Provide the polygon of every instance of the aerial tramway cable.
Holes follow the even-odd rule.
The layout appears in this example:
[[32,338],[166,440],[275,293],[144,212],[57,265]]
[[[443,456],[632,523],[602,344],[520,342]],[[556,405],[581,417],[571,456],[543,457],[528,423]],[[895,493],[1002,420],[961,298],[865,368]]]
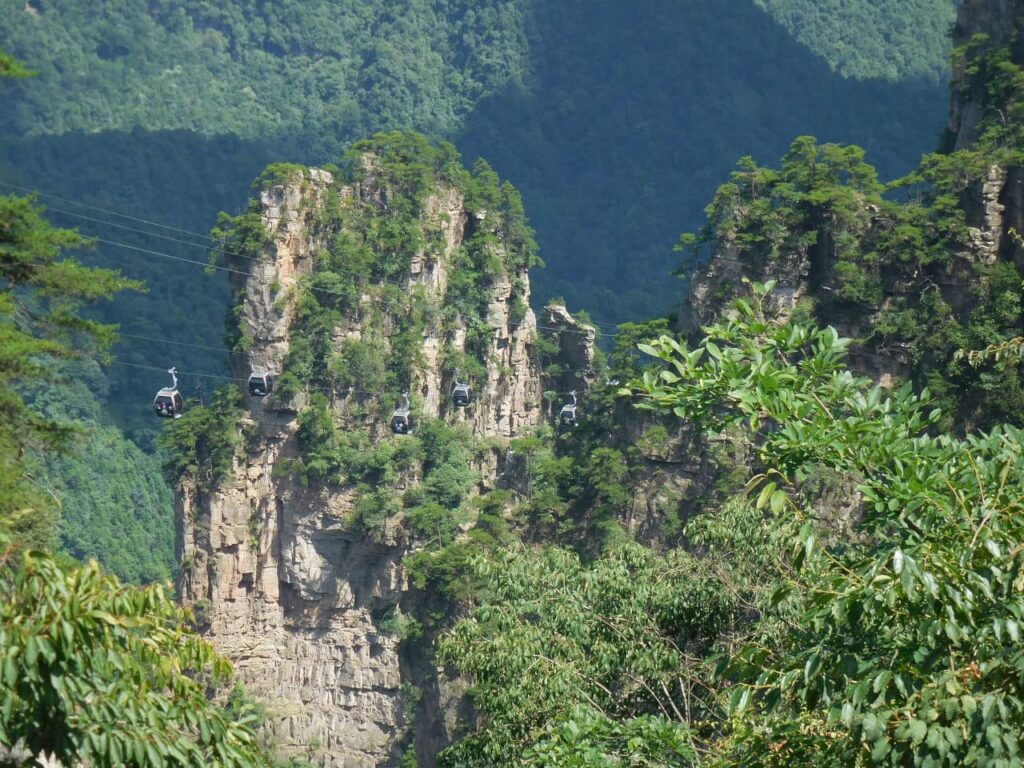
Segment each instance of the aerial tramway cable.
[[[88,233],[82,234],[103,244],[171,260],[249,277],[253,273],[205,261],[190,259],[165,252],[113,240]],[[37,190],[35,194],[140,223],[204,239],[216,244],[215,238],[185,229],[126,214],[107,208],[102,208]],[[202,249],[206,251],[215,250],[215,246],[209,246],[96,218],[54,207],[50,209],[61,215],[65,215],[188,246]],[[383,279],[374,280],[373,277],[337,266],[336,271],[370,281],[373,285],[392,285],[404,289],[408,288],[409,278],[400,282]],[[588,331],[535,324],[536,329],[580,335],[589,335]],[[304,289],[327,295],[342,296],[343,293],[316,286],[308,286]],[[253,261],[260,258],[220,248],[219,253]],[[607,338],[615,338],[619,333],[603,331],[601,323],[586,323]],[[34,191],[6,182],[0,181],[1,186],[29,193]]]

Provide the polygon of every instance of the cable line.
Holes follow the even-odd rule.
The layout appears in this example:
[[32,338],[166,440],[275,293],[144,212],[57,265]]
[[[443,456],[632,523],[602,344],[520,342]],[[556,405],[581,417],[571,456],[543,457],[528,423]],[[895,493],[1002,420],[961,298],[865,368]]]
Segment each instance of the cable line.
[[[97,237],[93,237],[97,242],[115,246],[155,256],[223,271],[248,277],[253,277],[251,273],[205,262],[188,259],[163,252]],[[556,328],[537,324],[535,328],[546,330],[583,335],[589,335],[588,331]],[[340,292],[314,286],[307,285],[303,287],[312,292],[324,293],[330,295],[341,296],[346,295]],[[385,281],[381,281],[373,284],[390,284],[408,289],[408,282],[403,286]],[[613,337],[620,335],[616,333],[605,333],[604,336]]]
[[[195,260],[104,238],[88,233],[83,235],[103,244],[127,249],[159,257],[248,277],[253,277],[252,273],[204,261]],[[146,235],[202,249],[208,252],[212,249],[205,245],[139,229],[52,207],[57,213]],[[133,220],[204,238],[215,242],[213,238],[185,230],[154,222],[45,193],[38,194],[124,218]],[[371,285],[391,285],[408,290],[410,279],[415,284],[422,284],[412,278],[407,278],[402,282],[380,279],[373,282],[370,276],[340,267],[336,267],[331,271],[340,272],[358,277],[364,280],[371,280]],[[588,331],[561,328],[536,324],[536,329],[556,332],[588,335]],[[320,287],[306,285],[305,289],[318,293],[337,296],[345,296],[342,292]],[[621,334],[603,331],[601,324],[591,322],[586,324],[605,337],[613,338]],[[219,249],[220,253],[254,261],[261,258]],[[23,191],[32,192],[26,188],[0,181],[0,185]]]
[[250,273],[206,262],[194,260],[136,246],[93,236],[89,236],[97,242],[140,252],[177,261],[201,266],[205,268],[220,270],[245,276],[252,276]]
[[88,209],[154,226],[192,236],[212,240],[212,237],[181,228],[129,215],[113,210],[92,205],[35,189],[30,189],[6,182],[0,180],[0,185],[27,194],[34,194],[45,198],[49,198]]
[[[370,396],[379,396],[383,392],[377,391],[360,390],[348,387],[336,387],[303,385],[302,391],[309,392],[321,392],[346,396],[356,394]],[[235,377],[201,372],[176,370],[177,375],[183,377],[188,376],[242,383],[249,381],[247,377]],[[120,360],[114,360],[106,365],[116,365],[167,373],[167,369],[163,367],[129,362]],[[554,392],[553,395],[564,396],[574,394],[574,392]]]
[[162,344],[168,344],[204,350],[221,353],[226,353],[228,350],[226,346],[218,347],[214,347],[183,342],[167,339],[124,333],[117,331],[119,338],[136,339],[136,340],[149,341]]
[[[229,381],[245,381],[247,380],[233,377],[207,373],[183,371],[176,371],[179,376],[191,376]],[[141,369],[145,369],[167,373],[167,369],[161,367],[135,363],[119,360],[115,360],[108,363],[111,365],[117,365]]]
[[[51,206],[47,209],[66,215],[96,223],[112,226],[145,235],[151,235],[158,238],[202,249],[208,252],[216,246],[193,242],[151,232],[65,210]],[[166,228],[216,243],[216,239],[210,236],[154,222],[101,208],[43,193],[38,193],[62,201],[136,221]],[[235,251],[219,248],[218,253],[252,261],[259,261],[261,256],[253,256]],[[371,277],[367,275],[340,267],[336,267],[331,270],[366,279]],[[616,325],[591,321],[587,324],[600,331],[606,328],[617,328]],[[400,283],[383,279],[379,279],[373,284],[387,284],[403,287]],[[30,191],[1,181],[0,184],[21,190]],[[337,292],[330,292],[325,289],[312,289],[339,295]],[[96,236],[85,234],[90,237]]]
[[196,243],[186,240],[129,226],[125,224],[121,224],[104,220],[78,213],[51,206],[46,206],[46,212],[55,212],[60,215],[72,217],[141,234],[191,246],[204,249],[205,251],[209,251],[211,246],[207,244]]
[[[15,185],[8,182],[0,181],[0,185],[11,189],[30,194],[34,194],[110,215],[165,229],[216,243],[217,239],[211,236],[108,209],[52,194]],[[187,241],[110,222],[57,208],[53,207],[47,209],[66,215],[128,230],[141,234],[148,235],[209,251],[213,246]],[[166,255],[166,257],[241,274],[249,274],[205,262],[198,262]],[[219,253],[253,261],[259,260],[260,256],[253,256],[220,248]],[[601,331],[605,327],[617,329],[616,325],[592,322],[587,324]],[[336,271],[367,279],[366,275],[342,268],[336,268],[332,271]],[[130,248],[136,247],[104,240],[92,235],[85,234],[100,242]],[[380,279],[375,284],[390,284],[403,287],[400,283]],[[337,292],[311,288],[316,290],[334,295],[342,295]],[[613,337],[619,334],[603,332],[605,336]],[[538,325],[537,327],[552,330],[558,329]],[[575,331],[563,330],[562,332],[586,333]]]
[[[98,242],[177,261],[228,272],[248,277],[253,277],[251,273],[201,261],[188,259],[163,252],[97,237],[91,236]],[[539,329],[555,331],[562,333],[572,333],[582,335],[588,335],[588,331],[558,328],[538,324],[534,326]],[[330,295],[341,296],[346,295],[340,292],[319,287],[306,285],[304,288],[312,292],[317,292]],[[372,284],[376,285],[389,284],[408,289],[408,281],[403,285],[382,280]],[[602,335],[609,337],[616,337],[618,333],[603,333]]]

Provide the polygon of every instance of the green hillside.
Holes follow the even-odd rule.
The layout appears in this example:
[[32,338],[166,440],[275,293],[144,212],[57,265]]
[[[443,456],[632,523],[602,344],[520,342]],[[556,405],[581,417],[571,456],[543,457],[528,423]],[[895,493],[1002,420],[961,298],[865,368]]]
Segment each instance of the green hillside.
[[827,61],[833,69],[847,77],[860,78],[878,78],[893,81],[918,78],[939,82],[946,77],[948,62],[945,55],[948,34],[955,17],[956,0],[904,0],[896,2],[861,0],[857,3],[846,0],[755,0],[756,4],[763,8],[798,40]]
[[106,379],[94,362],[82,362],[63,368],[59,381],[31,388],[27,393],[35,411],[60,423],[71,426],[77,431],[67,451],[57,452],[47,451],[41,458],[50,494],[59,508],[57,528],[61,550],[80,561],[98,560],[106,570],[130,584],[172,580],[175,568],[174,551],[173,495],[163,476],[160,458],[139,448],[105,420],[101,399],[108,396]]
[[[528,74],[536,20],[561,5],[535,0],[403,0],[397,3],[291,1],[269,4],[247,0],[213,3],[203,0],[157,0],[142,7],[124,0],[84,3],[65,0],[5,1],[0,23],[0,41],[41,74],[41,81],[19,86],[18,107],[0,116],[0,133],[34,135],[123,130],[139,126],[154,130],[187,129],[207,135],[230,133],[245,137],[308,134],[318,149],[332,151],[332,138],[379,128],[414,125],[426,133],[441,134],[455,130],[479,99]],[[844,76],[893,80],[917,78],[942,79],[946,68],[946,32],[954,17],[951,0],[881,1],[754,0],[802,43]],[[628,15],[639,23],[656,2],[629,8]],[[688,9],[676,3],[675,15],[685,19]]]

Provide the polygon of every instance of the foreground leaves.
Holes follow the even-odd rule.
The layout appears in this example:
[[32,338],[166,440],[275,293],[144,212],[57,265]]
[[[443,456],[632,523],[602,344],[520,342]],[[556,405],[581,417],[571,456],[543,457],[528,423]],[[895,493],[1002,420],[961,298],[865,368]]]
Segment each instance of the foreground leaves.
[[[783,632],[754,632],[720,664],[719,679],[730,688],[733,729],[717,750],[724,765],[809,765],[1020,766],[1020,736],[1024,715],[1024,647],[1020,643],[1024,603],[1024,433],[1008,425],[962,439],[928,433],[941,416],[925,392],[915,396],[908,387],[890,393],[850,374],[842,364],[846,343],[831,329],[769,324],[761,311],[770,286],[754,286],[754,298],[738,302],[734,318],[707,329],[708,337],[693,351],[666,337],[648,347],[667,367],[647,373],[637,387],[649,407],[669,409],[715,433],[725,426],[738,427],[760,465],[751,474],[752,504],[804,521],[789,547],[794,574],[779,586],[760,623]],[[838,537],[820,522],[802,491],[807,480],[824,467],[856,481],[862,517],[853,539]]]
[[8,568],[0,582],[0,744],[11,745],[21,740],[34,754],[53,753],[68,765],[80,762],[96,766],[257,766],[266,764],[252,729],[253,716],[246,711],[235,717],[207,701],[207,689],[227,682],[231,667],[213,651],[212,647],[188,629],[185,615],[158,584],[144,589],[124,586],[113,577],[103,574],[95,564],[70,570],[61,569],[47,554],[28,552],[16,572]]

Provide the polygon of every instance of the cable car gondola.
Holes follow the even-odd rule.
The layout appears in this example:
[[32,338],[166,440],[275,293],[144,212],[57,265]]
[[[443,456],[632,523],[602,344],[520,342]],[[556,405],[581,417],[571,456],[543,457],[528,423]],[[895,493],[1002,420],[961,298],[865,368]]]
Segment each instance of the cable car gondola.
[[248,379],[247,386],[248,393],[254,397],[261,398],[269,396],[273,390],[273,378],[267,370],[260,368],[253,368]]
[[560,428],[571,428],[577,426],[578,422],[577,409],[577,404],[576,391],[569,393],[572,399],[570,403],[564,404],[559,413],[558,421]]
[[393,433],[403,435],[413,434],[414,426],[414,421],[411,413],[409,393],[403,393],[404,404],[396,408],[393,412],[391,420],[391,428]]
[[472,401],[472,391],[469,383],[460,382],[458,378],[460,372],[456,371],[456,380],[451,393],[452,402],[454,406],[464,408],[469,406]]
[[153,408],[156,415],[162,418],[180,418],[184,410],[183,399],[177,388],[177,375],[176,366],[167,370],[172,378],[171,386],[160,389],[153,400]]

